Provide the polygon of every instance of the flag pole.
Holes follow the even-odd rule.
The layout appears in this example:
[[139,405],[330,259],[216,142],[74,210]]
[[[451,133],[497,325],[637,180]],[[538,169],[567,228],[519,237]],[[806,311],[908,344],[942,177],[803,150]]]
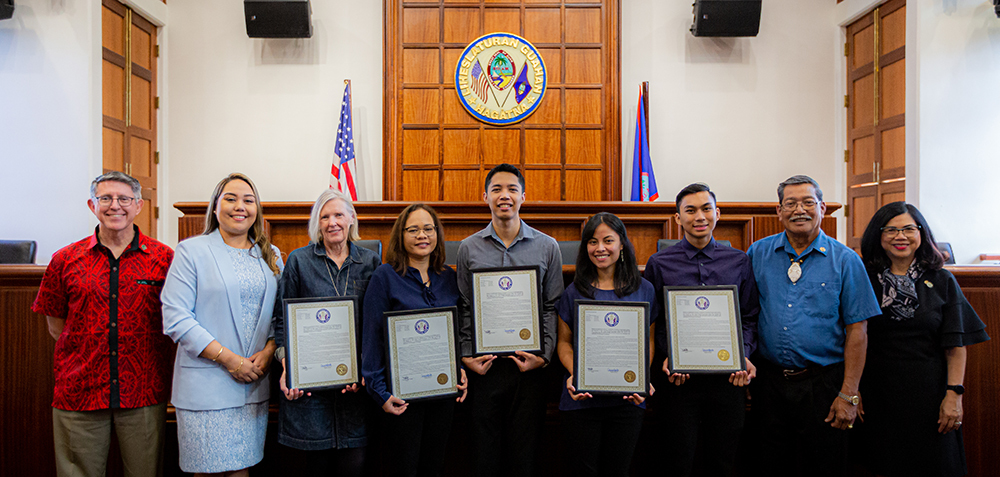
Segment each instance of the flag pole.
[[647,131],[649,130],[649,96],[648,90],[649,84],[648,80],[641,83],[641,91],[643,99],[644,115]]

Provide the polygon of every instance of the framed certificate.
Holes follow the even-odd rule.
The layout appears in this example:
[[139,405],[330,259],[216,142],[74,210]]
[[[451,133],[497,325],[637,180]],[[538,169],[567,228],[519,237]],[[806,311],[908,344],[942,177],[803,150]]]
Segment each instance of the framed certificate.
[[391,394],[406,401],[457,396],[460,392],[457,387],[461,378],[458,361],[460,357],[456,307],[448,307],[396,312],[386,312],[386,347],[389,390]]
[[592,394],[638,395],[646,397],[649,386],[649,350],[650,304],[643,302],[576,300],[575,305],[577,309],[575,332],[573,337],[574,355],[573,383],[578,392],[588,392]]
[[286,343],[286,386],[290,389],[311,390],[338,389],[361,381],[360,336],[357,313],[357,296],[331,297],[284,299]]
[[475,354],[509,355],[519,350],[528,352],[537,353],[541,351],[541,285],[539,281],[540,267],[536,266],[519,267],[489,268],[470,270],[473,283],[473,341]]
[[668,368],[671,373],[692,374],[707,373],[728,374],[746,369],[743,348],[742,329],[737,287],[733,285],[721,286],[683,287],[664,287],[664,300],[666,311],[666,333],[668,345]]

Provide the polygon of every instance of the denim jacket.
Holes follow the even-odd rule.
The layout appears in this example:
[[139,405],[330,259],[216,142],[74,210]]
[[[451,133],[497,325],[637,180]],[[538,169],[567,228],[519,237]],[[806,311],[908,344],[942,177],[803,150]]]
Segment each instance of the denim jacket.
[[[318,450],[334,448],[353,448],[367,445],[366,416],[374,404],[363,389],[354,394],[337,391],[318,391],[293,401],[287,400],[282,394],[279,398],[278,443],[302,450]],[[291,252],[280,280],[274,315],[276,320],[275,339],[281,351],[285,345],[285,319],[282,299],[295,298],[354,295],[359,298],[357,312],[361,317],[365,291],[372,273],[382,262],[376,253],[349,242],[349,256],[340,268],[327,257],[322,243],[311,243]]]

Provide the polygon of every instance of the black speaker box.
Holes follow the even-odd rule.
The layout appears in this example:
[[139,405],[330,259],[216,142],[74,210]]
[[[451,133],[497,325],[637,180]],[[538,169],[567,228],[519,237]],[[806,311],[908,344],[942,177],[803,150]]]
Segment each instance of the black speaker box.
[[309,0],[244,0],[245,17],[248,36],[252,38],[308,38],[312,37],[311,12],[311,5]]
[[690,31],[697,37],[738,37],[757,36],[759,30],[761,10],[761,0],[696,0],[694,7],[694,22]]
[[15,6],[14,5],[14,0],[0,0],[0,20],[8,19],[12,18]]

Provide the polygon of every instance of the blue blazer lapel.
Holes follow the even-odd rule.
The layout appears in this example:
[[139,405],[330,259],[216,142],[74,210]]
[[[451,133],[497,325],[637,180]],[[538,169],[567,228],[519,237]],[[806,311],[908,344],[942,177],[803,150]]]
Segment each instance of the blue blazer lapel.
[[228,247],[223,240],[219,231],[217,230],[211,233],[212,238],[213,236],[211,249],[226,289],[231,313],[231,322],[233,326],[233,330],[241,345],[242,349],[238,350],[240,355],[245,356],[248,344],[240,332],[242,328],[242,307],[240,301],[240,289],[239,280],[235,273],[234,265],[228,253]]

